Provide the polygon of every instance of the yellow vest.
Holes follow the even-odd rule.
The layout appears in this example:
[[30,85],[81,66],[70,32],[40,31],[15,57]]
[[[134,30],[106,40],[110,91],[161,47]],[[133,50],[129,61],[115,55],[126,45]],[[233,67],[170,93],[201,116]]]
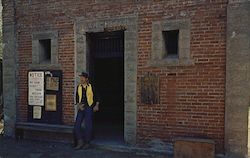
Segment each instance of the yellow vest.
[[80,84],[78,87],[78,91],[77,89],[79,100],[79,104],[81,102],[83,89],[82,90],[83,86],[86,90],[86,94],[88,105],[91,106],[92,105],[94,101],[93,100],[93,96],[94,96],[91,84],[85,85]]

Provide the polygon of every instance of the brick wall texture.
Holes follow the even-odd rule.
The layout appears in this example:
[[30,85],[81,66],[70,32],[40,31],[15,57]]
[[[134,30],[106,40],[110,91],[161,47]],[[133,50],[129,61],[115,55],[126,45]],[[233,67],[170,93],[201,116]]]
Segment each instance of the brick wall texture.
[[[176,137],[185,136],[208,138],[215,140],[216,144],[216,150],[223,153],[224,143],[224,119],[225,97],[226,37],[226,14],[227,0],[180,0],[176,1],[172,0],[106,0],[102,1],[96,0],[30,0],[24,1],[20,0],[16,0],[15,4],[16,8],[16,18],[18,61],[19,70],[18,85],[17,117],[18,121],[27,121],[27,96],[28,92],[27,81],[27,73],[32,62],[32,33],[35,32],[49,30],[54,30],[58,31],[58,46],[59,62],[63,71],[63,120],[64,124],[72,124],[74,115],[73,103],[75,54],[75,38],[74,23],[77,17],[85,17],[95,19],[124,17],[135,15],[138,17],[138,66],[137,111],[137,144],[144,146],[153,139],[158,138],[165,142],[172,142]],[[152,29],[152,22],[166,20],[174,20],[177,19],[189,19],[191,24],[190,56],[194,61],[194,65],[184,66],[171,66],[153,67],[148,64],[151,55]],[[140,79],[146,72],[150,72],[159,76],[160,80],[160,103],[155,105],[147,105],[141,103],[140,94]],[[5,9],[3,19],[5,24],[10,23],[9,10]],[[12,5],[10,0],[3,0],[4,6]]]

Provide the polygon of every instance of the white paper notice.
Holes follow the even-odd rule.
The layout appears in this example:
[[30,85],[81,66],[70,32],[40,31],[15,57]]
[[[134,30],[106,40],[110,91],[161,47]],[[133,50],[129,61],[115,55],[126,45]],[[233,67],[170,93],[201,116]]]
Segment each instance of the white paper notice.
[[28,77],[28,86],[29,90],[28,103],[30,105],[37,105],[44,106],[44,72],[38,71],[32,71],[34,72],[29,72]]
[[41,119],[42,107],[38,106],[33,106],[33,119]]

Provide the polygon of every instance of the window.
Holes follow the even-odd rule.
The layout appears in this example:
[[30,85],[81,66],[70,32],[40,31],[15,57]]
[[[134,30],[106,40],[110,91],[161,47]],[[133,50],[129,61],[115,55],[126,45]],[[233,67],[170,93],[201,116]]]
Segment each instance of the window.
[[57,69],[61,68],[61,66],[58,62],[58,32],[56,31],[44,31],[40,32],[36,32],[32,34],[32,64],[29,65],[30,69],[46,69],[50,68]]
[[179,34],[179,30],[172,30],[170,31],[163,31],[163,33],[165,48],[164,57],[167,58],[165,57],[169,58],[174,57],[178,57],[178,48]]
[[39,60],[40,58],[40,63],[50,63],[51,59],[51,39],[46,39],[42,40],[39,40],[40,50],[39,49],[40,53],[40,57]]
[[167,20],[157,21],[153,22],[152,27],[152,42],[151,46],[152,50],[151,58],[149,62],[149,66],[159,67],[176,66],[180,66],[193,65],[195,61],[191,58],[190,51],[190,41],[191,37],[190,30],[191,26],[190,21],[189,19],[182,19],[178,20]]

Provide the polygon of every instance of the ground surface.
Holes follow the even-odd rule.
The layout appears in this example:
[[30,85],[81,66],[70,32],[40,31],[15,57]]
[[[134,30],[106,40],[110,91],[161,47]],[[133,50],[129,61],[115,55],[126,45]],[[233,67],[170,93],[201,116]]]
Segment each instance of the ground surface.
[[134,153],[122,152],[118,152],[107,150],[102,149],[94,147],[90,149],[86,150],[82,150],[76,151],[72,148],[70,144],[58,143],[45,142],[26,140],[21,140],[17,141],[14,139],[6,138],[2,138],[4,137],[0,136],[0,158],[170,158],[164,155],[152,154],[151,154],[136,152],[138,153],[132,152]]

